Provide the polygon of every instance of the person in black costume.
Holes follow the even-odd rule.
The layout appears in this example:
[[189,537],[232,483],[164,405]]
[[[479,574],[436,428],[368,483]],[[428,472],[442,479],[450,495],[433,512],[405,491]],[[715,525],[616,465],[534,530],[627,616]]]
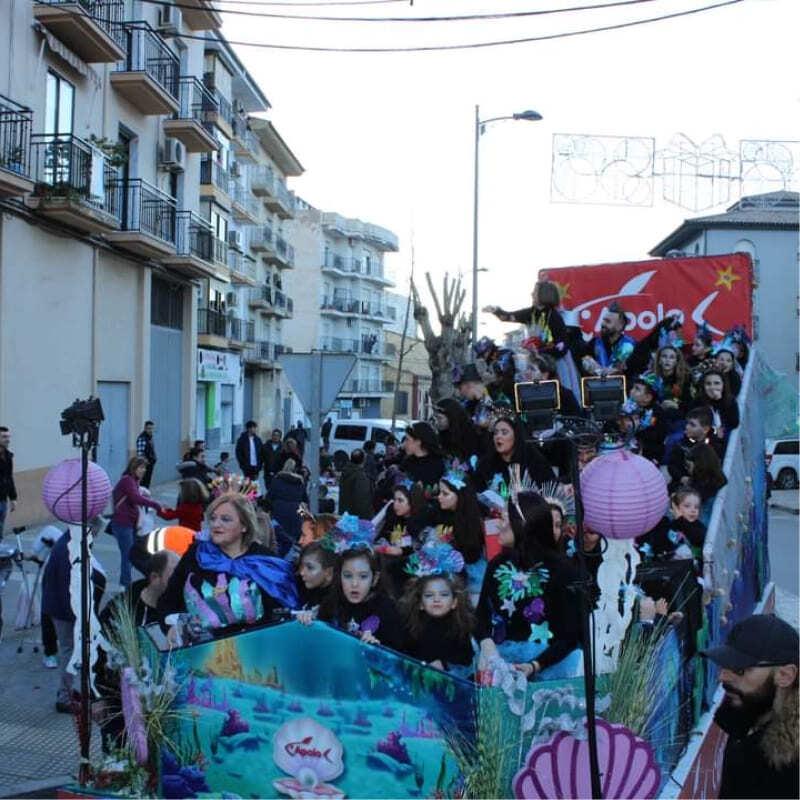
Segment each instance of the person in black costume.
[[712,421],[715,435],[726,442],[732,430],[739,426],[740,418],[738,404],[731,394],[730,389],[722,372],[714,368],[707,371],[703,377],[700,393],[697,398],[697,404],[708,406],[712,414]]
[[427,488],[434,486],[444,473],[444,464],[438,439],[436,433],[431,425],[425,422],[417,422],[407,428],[403,446],[405,457],[401,463],[400,468],[412,482],[420,482]]
[[304,547],[300,554],[298,572],[298,590],[302,609],[311,609],[320,606],[332,588],[336,561],[334,553],[318,541],[314,541]]
[[527,471],[532,481],[540,485],[553,480],[555,476],[551,465],[537,444],[533,442],[526,442],[526,434],[520,421],[510,417],[502,417],[493,424],[493,448],[480,459],[475,478],[478,488],[492,488],[507,493],[511,480],[510,468],[514,465],[518,465],[521,477]]
[[471,456],[481,453],[481,443],[477,431],[463,405],[453,398],[445,398],[437,402],[434,411],[434,423],[437,430],[441,450],[446,457],[458,459],[462,462],[468,462]]

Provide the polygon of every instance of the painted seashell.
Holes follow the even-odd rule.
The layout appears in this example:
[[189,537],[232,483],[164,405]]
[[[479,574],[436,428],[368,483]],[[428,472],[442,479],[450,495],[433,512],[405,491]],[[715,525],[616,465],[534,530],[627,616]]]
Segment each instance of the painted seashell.
[[[534,800],[549,798],[591,798],[588,742],[561,731],[548,742],[531,747],[522,769],[513,778],[513,797]],[[661,783],[661,775],[650,744],[638,737],[625,727],[597,719],[596,726],[599,768],[602,778],[602,797],[623,800],[634,798],[655,798]]]
[[304,785],[321,783],[335,779],[343,773],[343,748],[341,743],[331,730],[309,717],[299,717],[288,721],[278,729],[273,740],[273,761],[285,773],[297,779]]

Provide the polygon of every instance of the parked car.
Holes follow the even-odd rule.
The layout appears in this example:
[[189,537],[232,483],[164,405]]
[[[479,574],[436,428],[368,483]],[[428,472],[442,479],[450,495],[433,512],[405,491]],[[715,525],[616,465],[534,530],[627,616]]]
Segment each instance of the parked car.
[[[376,445],[376,454],[382,454],[385,450],[385,443],[392,433],[391,419],[341,419],[334,422],[330,437],[330,446],[329,451],[336,461],[337,452],[342,452],[348,457],[353,450],[363,447],[366,441],[374,441]],[[396,420],[394,434],[398,441],[402,439],[408,423],[404,420]]]
[[768,439],[765,444],[767,470],[774,488],[779,490],[796,489],[800,486],[798,479],[800,475],[800,441],[796,438],[789,439]]

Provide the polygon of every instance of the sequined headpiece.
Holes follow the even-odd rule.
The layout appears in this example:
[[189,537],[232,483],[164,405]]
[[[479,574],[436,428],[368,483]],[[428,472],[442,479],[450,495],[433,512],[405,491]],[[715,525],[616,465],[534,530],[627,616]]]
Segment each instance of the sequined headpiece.
[[431,542],[426,544],[409,558],[405,571],[418,578],[436,575],[458,574],[464,570],[464,560],[462,555],[449,544]]
[[338,522],[325,536],[322,541],[324,546],[338,554],[344,553],[350,550],[365,548],[371,550],[372,544],[376,534],[375,527],[371,521],[360,519],[354,515],[345,513]]

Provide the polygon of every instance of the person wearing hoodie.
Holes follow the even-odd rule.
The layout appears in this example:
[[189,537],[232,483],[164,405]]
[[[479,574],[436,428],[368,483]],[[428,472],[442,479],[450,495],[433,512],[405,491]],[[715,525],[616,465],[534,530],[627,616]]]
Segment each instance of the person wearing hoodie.
[[373,485],[364,468],[365,454],[362,449],[355,449],[351,454],[349,462],[345,465],[340,480],[339,514],[349,513],[363,519],[370,519],[373,515]]

